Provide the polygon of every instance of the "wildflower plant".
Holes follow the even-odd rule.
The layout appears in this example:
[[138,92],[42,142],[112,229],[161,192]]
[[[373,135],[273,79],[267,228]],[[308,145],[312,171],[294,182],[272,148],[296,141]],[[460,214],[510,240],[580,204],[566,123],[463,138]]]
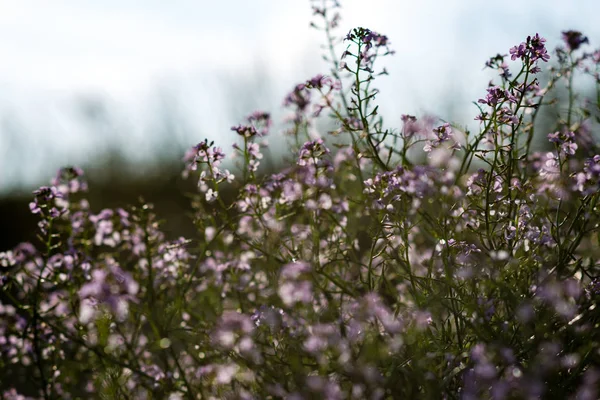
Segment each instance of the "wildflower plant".
[[[270,113],[255,112],[233,129],[240,137],[233,149],[235,171],[225,169],[226,151],[205,139],[186,154],[184,176],[198,182],[191,203],[197,236],[169,240],[149,203],[95,212],[85,199],[86,185],[83,172],[75,167],[61,170],[50,186],[36,190],[29,209],[40,218],[37,240],[0,253],[0,361],[3,399],[147,398],[190,399],[240,398],[341,399],[429,398],[433,399],[598,398],[600,383],[600,277],[599,227],[600,153],[594,131],[598,126],[600,101],[579,97],[572,86],[575,73],[591,76],[599,89],[600,52],[584,53],[588,39],[576,31],[563,32],[565,45],[555,51],[557,63],[550,67],[545,39],[536,34],[485,64],[499,74],[477,101],[479,130],[475,133],[432,117],[402,116],[399,127],[387,127],[377,110],[374,80],[386,71],[377,68],[379,58],[393,54],[387,37],[362,27],[337,36],[340,18],[338,1],[313,1],[314,27],[325,31],[325,58],[333,64],[330,76],[319,75],[295,86],[283,103],[291,112],[285,132],[290,139],[291,159],[277,171],[265,172],[260,159],[272,126]],[[539,132],[538,116],[561,84],[568,90],[567,104],[550,132]],[[315,119],[328,117],[338,125],[331,132],[318,132]],[[548,151],[536,151],[535,136],[545,138]],[[543,70],[550,71],[546,83],[539,81]]]

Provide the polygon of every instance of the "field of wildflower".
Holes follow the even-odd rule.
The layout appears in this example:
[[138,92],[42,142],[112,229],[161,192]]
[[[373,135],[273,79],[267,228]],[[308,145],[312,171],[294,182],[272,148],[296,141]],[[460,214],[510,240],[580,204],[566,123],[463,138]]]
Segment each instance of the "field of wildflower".
[[[142,202],[124,208],[95,210],[86,199],[85,173],[75,166],[60,170],[50,184],[35,191],[29,209],[40,218],[33,240],[0,254],[0,398],[13,399],[571,399],[592,400],[600,398],[600,228],[600,149],[597,132],[600,122],[600,51],[586,52],[588,39],[578,31],[563,31],[564,44],[551,52],[537,33],[485,63],[498,74],[477,102],[479,128],[476,133],[436,118],[403,115],[398,127],[386,125],[375,102],[379,58],[394,54],[387,36],[359,27],[338,36],[339,3],[327,0],[313,3],[314,27],[323,31],[332,71],[297,84],[283,102],[291,113],[285,132],[272,132],[270,113],[257,111],[233,129],[240,140],[228,151],[205,139],[185,154],[184,178],[196,181],[198,190],[190,196],[197,236],[168,241],[152,205]],[[260,170],[267,136],[284,133],[290,141],[287,161],[272,174]],[[558,87],[567,94],[550,131],[540,131],[539,114],[557,102]],[[573,89],[575,75],[589,75],[597,91],[590,99]],[[317,134],[316,121],[326,119],[335,129]],[[229,156],[235,156],[231,171],[225,168]]]

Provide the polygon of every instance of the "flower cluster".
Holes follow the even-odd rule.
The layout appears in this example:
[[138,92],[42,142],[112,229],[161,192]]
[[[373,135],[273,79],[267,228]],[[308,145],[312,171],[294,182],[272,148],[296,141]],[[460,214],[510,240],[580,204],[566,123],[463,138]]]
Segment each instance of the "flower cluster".
[[497,86],[494,86],[487,89],[488,93],[484,99],[479,99],[478,102],[484,104],[494,107],[499,103],[504,102],[502,101],[507,101],[511,103],[517,103],[517,100],[515,96],[507,90],[504,90]]
[[[374,63],[376,58],[380,55],[391,55],[395,52],[389,48],[389,41],[387,37],[378,33],[365,28],[360,27],[352,29],[346,36],[344,40],[352,43],[356,46],[357,52],[352,52],[350,47],[343,53],[342,58],[351,57],[356,59],[357,69],[370,73],[374,73]],[[345,63],[340,66],[343,68],[349,68]]]
[[485,63],[485,67],[497,70],[499,75],[502,79],[506,81],[512,76],[510,70],[509,66],[505,60],[506,55],[497,54],[497,55],[491,58]]
[[197,145],[185,155],[184,160],[188,166],[183,173],[184,178],[188,176],[191,171],[196,171],[200,165],[205,167],[200,174],[198,184],[200,190],[205,193],[205,197],[207,201],[211,202],[216,200],[218,196],[218,188],[219,184],[225,181],[231,183],[235,177],[229,170],[219,168],[225,156],[220,147],[213,146],[213,143],[208,143],[207,139]]
[[548,140],[556,144],[560,148],[560,152],[565,155],[570,156],[574,155],[578,147],[574,140],[575,134],[572,132],[557,132],[552,133],[548,134]]
[[573,51],[578,50],[581,46],[583,44],[589,43],[588,38],[578,31],[572,30],[567,31],[563,31],[562,36],[563,40],[567,46],[569,51]]
[[317,140],[306,142],[301,148],[299,152],[298,161],[298,165],[302,166],[311,165],[316,165],[320,164],[322,160],[322,156],[330,152],[328,148],[324,146],[324,142],[323,139],[317,139]]
[[117,321],[122,321],[126,318],[128,311],[128,302],[134,299],[139,289],[139,285],[132,278],[130,274],[122,270],[116,262],[112,259],[107,259],[108,265],[105,269],[95,269],[92,273],[92,279],[81,287],[78,293],[81,302],[79,313],[80,322],[84,324],[94,320],[97,313],[97,306],[106,305],[115,316]]
[[[428,140],[424,147],[424,152],[431,152],[435,148],[439,147],[442,143],[446,142],[451,139],[452,135],[452,129],[450,124],[446,123],[432,130],[435,136],[435,140]],[[457,143],[453,143],[456,148],[461,148]]]
[[595,155],[595,156],[585,161],[582,171],[578,172],[575,176],[575,182],[576,180],[575,189],[586,195],[590,195],[600,191],[600,155]]
[[[329,78],[320,74],[295,87],[284,102],[294,112],[286,162],[270,172],[261,162],[272,125],[270,113],[255,111],[233,130],[239,134],[233,151],[239,162],[226,169],[223,150],[205,139],[186,154],[184,176],[198,177],[198,190],[189,196],[194,233],[186,239],[166,230],[150,204],[98,210],[84,199],[87,187],[81,169],[65,168],[46,186],[35,191],[29,209],[41,221],[33,242],[0,251],[0,397],[4,399],[150,398],[181,399],[391,399],[395,398],[472,399],[555,398],[596,399],[600,394],[599,330],[600,268],[598,247],[600,186],[600,149],[592,133],[599,127],[589,104],[571,91],[555,122],[539,124],[537,111],[548,103],[540,101],[564,75],[600,70],[600,56],[581,56],[588,70],[563,60],[545,88],[532,76],[549,57],[542,38],[537,35],[510,50],[513,60],[521,60],[521,72],[513,74],[501,54],[489,60],[488,66],[499,70],[501,83],[489,85],[486,96],[479,100],[479,132],[462,134],[457,124],[441,123],[437,117],[402,115],[399,128],[386,127],[374,104],[373,69],[378,54],[390,53],[388,37],[359,27],[346,35],[350,45],[342,56],[357,61],[351,67],[337,58]],[[323,17],[327,34],[339,24],[338,1],[323,1],[313,6],[314,15]],[[321,135],[315,120],[326,108],[337,127],[329,136]],[[588,39],[576,31],[565,32],[570,57]],[[340,66],[351,76],[340,76]]]
[[[521,59],[525,62],[531,65],[535,64],[539,60],[546,62],[550,59],[550,57],[545,46],[546,38],[540,37],[537,33],[533,36],[528,36],[526,41],[517,46],[510,48],[511,60]],[[538,72],[537,68],[534,72]]]

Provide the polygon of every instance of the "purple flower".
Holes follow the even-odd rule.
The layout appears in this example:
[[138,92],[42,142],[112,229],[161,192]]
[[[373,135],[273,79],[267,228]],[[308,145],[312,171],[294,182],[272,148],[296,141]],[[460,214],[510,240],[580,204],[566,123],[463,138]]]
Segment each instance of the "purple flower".
[[532,65],[539,60],[546,62],[548,61],[550,57],[545,46],[546,39],[541,37],[536,33],[534,37],[528,36],[526,41],[510,49],[511,59],[515,60],[519,58],[530,63],[528,65]]
[[514,62],[517,58],[522,58],[526,57],[527,53],[527,45],[524,41],[520,44],[510,49],[511,58]]
[[129,273],[125,272],[116,264],[114,260],[108,259],[108,269],[97,269],[92,272],[92,280],[82,286],[78,293],[81,300],[80,313],[80,321],[84,324],[93,320],[96,314],[95,305],[100,304],[105,304],[116,317],[120,321],[124,320],[128,313],[128,302],[133,300],[139,289],[139,285],[132,277]]
[[306,86],[306,84],[298,84],[286,97],[284,101],[284,106],[295,106],[299,112],[304,112],[308,107],[310,103],[310,99],[311,95],[310,92]]
[[20,394],[19,394],[16,389],[12,388],[8,390],[5,390],[2,394],[2,399],[9,400],[28,400],[33,399]]
[[558,132],[551,133],[547,135],[549,141],[554,143],[559,147],[561,154],[569,156],[574,155],[578,147],[578,145],[574,142],[575,134],[569,131],[565,132],[560,132],[556,131]]
[[226,348],[231,348],[237,340],[252,333],[255,328],[255,326],[250,317],[244,314],[232,311],[226,311],[221,317],[217,325],[213,338],[218,344]]
[[291,263],[287,264],[281,269],[280,277],[287,280],[288,279],[294,280],[305,274],[309,273],[311,271],[311,267],[308,263],[301,261]]
[[305,142],[301,148],[299,152],[298,165],[303,166],[312,165],[318,163],[319,159],[330,152],[328,148],[324,144],[324,140],[320,138],[315,140]]
[[64,194],[83,192],[87,191],[88,185],[83,179],[84,172],[81,168],[75,167],[67,167],[59,170],[55,178],[51,182],[52,185],[57,187],[60,192]]
[[588,38],[578,31],[572,30],[562,31],[562,38],[565,43],[570,51],[574,51],[578,49],[583,44],[589,43]]
[[302,303],[306,304],[311,302],[313,298],[312,282],[308,281],[287,281],[279,284],[278,295],[286,306],[292,306],[298,303]]
[[280,202],[284,204],[289,204],[301,199],[303,195],[303,189],[301,183],[293,180],[288,180],[283,183],[281,193]]
[[239,125],[231,128],[231,130],[236,132],[239,135],[246,138],[250,138],[255,136],[258,134],[257,133],[256,129],[252,126],[243,125]]
[[594,278],[592,282],[587,286],[586,291],[592,296],[600,296],[600,278]]
[[16,259],[12,251],[8,251],[4,252],[0,252],[0,267],[5,268],[11,267],[12,266],[16,264]]
[[590,367],[584,372],[582,382],[577,391],[575,398],[579,400],[595,400],[599,398],[600,392],[599,388],[600,386],[600,372],[597,367]]
[[13,251],[15,259],[18,263],[22,263],[29,259],[37,253],[37,251],[34,245],[28,242],[23,242],[16,246]]
[[324,76],[320,74],[319,74],[307,81],[307,87],[311,88],[315,88],[319,89],[323,87],[322,83],[324,79]]
[[443,125],[433,129],[433,133],[435,134],[436,138],[434,141],[428,140],[425,145],[423,150],[426,152],[431,152],[435,148],[439,147],[440,144],[447,141],[451,138],[452,134],[452,130],[450,124],[444,123]]
[[280,330],[284,325],[283,315],[286,313],[282,309],[271,306],[262,305],[251,317],[257,327],[265,325],[269,327],[272,332],[276,332]]
[[33,214],[46,214],[54,219],[59,216],[65,211],[63,208],[56,205],[56,200],[63,198],[63,194],[54,186],[49,187],[43,186],[33,192],[34,196],[34,201],[29,204],[30,209]]
[[583,170],[575,175],[575,184],[574,186],[575,190],[580,191],[584,195],[588,195],[600,190],[600,155],[595,155],[595,156],[585,161]]
[[574,155],[576,150],[577,150],[578,146],[576,143],[572,142],[564,142],[561,146],[561,152],[566,155]]
[[370,48],[373,46],[377,47],[388,46],[388,39],[386,35],[381,35],[368,29],[359,27],[353,29],[346,35],[345,40],[350,41],[359,41],[366,45]]
[[487,89],[488,94],[487,94],[485,99],[479,99],[478,102],[482,104],[486,104],[492,107],[496,106],[497,104],[506,100],[512,103],[517,103],[517,100],[515,96],[511,94],[508,90],[504,90],[497,86],[494,86]]
[[434,129],[433,131],[436,135],[438,140],[441,142],[448,140],[451,137],[452,131],[450,124],[446,123]]
[[270,115],[268,112],[260,111],[255,111],[246,118],[250,122],[264,122],[268,125],[271,125],[271,120]]
[[262,111],[255,111],[246,118],[246,119],[255,129],[257,136],[262,137],[267,135],[270,128],[272,124],[272,121],[269,113]]
[[554,143],[558,143],[558,144],[562,143],[562,140],[560,132],[556,132],[552,133],[549,133],[547,136],[549,141]]
[[300,261],[287,264],[282,269],[280,275],[280,281],[278,289],[278,293],[284,304],[288,306],[292,306],[297,303],[308,303],[313,300],[312,282],[306,278],[310,277],[311,267],[308,263]]

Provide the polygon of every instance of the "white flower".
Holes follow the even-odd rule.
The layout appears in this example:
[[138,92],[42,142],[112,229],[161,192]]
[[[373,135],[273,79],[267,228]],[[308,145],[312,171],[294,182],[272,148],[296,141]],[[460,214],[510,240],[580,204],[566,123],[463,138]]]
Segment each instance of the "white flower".
[[206,201],[211,202],[213,202],[218,196],[218,192],[213,190],[209,188],[206,192],[205,197],[206,197]]

